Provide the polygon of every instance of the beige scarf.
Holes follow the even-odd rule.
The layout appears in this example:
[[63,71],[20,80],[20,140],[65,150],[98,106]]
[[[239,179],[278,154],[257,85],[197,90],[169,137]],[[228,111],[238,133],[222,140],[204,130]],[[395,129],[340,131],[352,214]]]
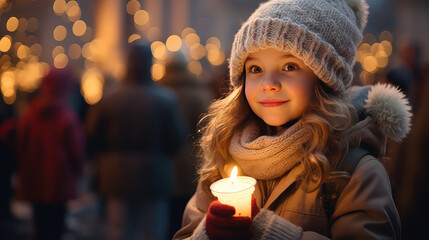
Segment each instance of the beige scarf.
[[241,168],[245,174],[261,180],[268,180],[278,178],[290,170],[295,167],[301,168],[301,174],[304,170],[304,167],[301,163],[303,156],[303,144],[309,141],[311,134],[311,130],[307,128],[302,127],[302,122],[300,120],[292,126],[280,132],[274,136],[260,136],[259,129],[255,123],[248,124],[242,131],[236,132],[231,141],[229,151],[231,155]]

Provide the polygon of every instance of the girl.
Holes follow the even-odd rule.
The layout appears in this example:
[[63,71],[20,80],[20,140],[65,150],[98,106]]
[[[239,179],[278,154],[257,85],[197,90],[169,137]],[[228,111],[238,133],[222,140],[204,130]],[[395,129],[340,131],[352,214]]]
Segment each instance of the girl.
[[[271,0],[261,5],[242,26],[235,37],[230,58],[230,78],[233,89],[225,98],[213,103],[204,121],[205,125],[201,142],[203,161],[199,170],[200,176],[197,191],[188,203],[183,220],[183,228],[175,234],[175,239],[249,239],[325,239],[329,237],[347,239],[396,239],[400,237],[400,222],[391,194],[389,179],[382,165],[375,157],[383,156],[386,136],[400,140],[409,130],[410,113],[407,102],[395,88],[379,86],[345,90],[352,82],[352,68],[356,52],[356,46],[361,39],[367,16],[367,4],[362,0]],[[208,187],[218,179],[228,177],[234,164],[240,168],[239,173],[253,177],[258,181],[253,195],[252,217],[233,217],[234,207],[222,204],[215,199]],[[324,186],[337,175],[347,178],[348,184],[342,189],[332,209],[324,208]],[[361,157],[352,171],[340,172],[338,166],[350,148],[360,146],[371,153]]]

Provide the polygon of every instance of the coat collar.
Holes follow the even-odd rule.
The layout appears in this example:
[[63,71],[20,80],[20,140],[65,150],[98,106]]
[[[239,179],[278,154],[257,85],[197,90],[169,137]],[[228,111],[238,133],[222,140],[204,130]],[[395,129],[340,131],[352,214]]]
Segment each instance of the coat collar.
[[[295,167],[288,173],[283,177],[281,179],[277,185],[274,188],[267,201],[262,207],[264,209],[269,209],[271,205],[275,202],[275,200],[279,198],[281,194],[285,192],[293,183],[297,181],[297,178],[301,171],[302,171],[300,167]],[[261,193],[259,188],[258,186],[258,191],[254,192],[259,194],[259,199],[261,199]],[[262,202],[259,202],[260,206],[262,205]]]

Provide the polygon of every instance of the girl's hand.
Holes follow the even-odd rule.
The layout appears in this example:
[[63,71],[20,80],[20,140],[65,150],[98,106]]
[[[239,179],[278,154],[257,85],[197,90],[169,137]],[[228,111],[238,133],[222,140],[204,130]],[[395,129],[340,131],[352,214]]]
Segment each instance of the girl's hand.
[[258,206],[256,205],[256,201],[252,196],[252,218],[248,217],[234,217],[235,212],[235,208],[232,206],[223,204],[216,200],[210,204],[206,219],[206,232],[210,240],[227,239],[250,239],[253,235],[254,230],[252,226],[253,218],[258,214],[259,210]]

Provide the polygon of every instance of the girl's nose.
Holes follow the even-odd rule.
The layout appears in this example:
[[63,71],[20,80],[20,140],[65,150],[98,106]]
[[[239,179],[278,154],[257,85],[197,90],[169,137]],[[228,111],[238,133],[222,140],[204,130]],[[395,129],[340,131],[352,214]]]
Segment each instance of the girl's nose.
[[281,84],[273,74],[269,74],[271,75],[267,75],[263,80],[262,85],[262,91],[265,92],[275,92],[280,90],[281,88]]

